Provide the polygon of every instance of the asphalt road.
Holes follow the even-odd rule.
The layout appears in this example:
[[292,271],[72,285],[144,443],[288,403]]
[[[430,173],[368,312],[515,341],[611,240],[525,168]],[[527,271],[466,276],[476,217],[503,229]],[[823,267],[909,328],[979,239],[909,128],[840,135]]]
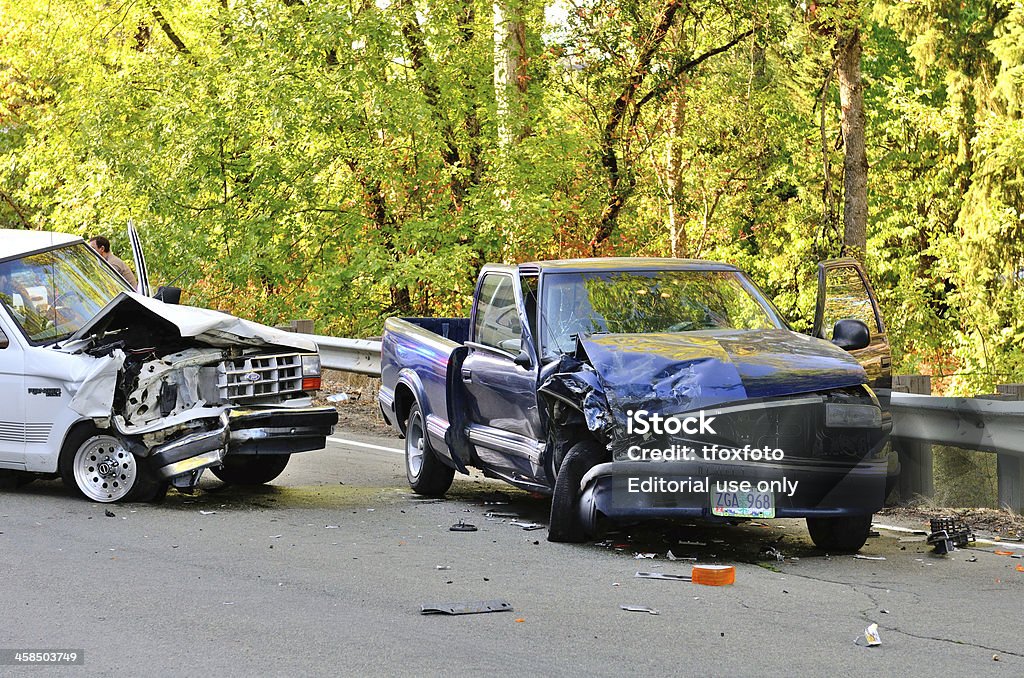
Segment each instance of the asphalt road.
[[[192,675],[196,676],[357,675],[767,675],[1024,675],[1024,573],[1015,569],[1023,560],[994,554],[991,546],[934,557],[919,537],[884,531],[861,552],[886,560],[867,560],[817,553],[797,520],[736,527],[649,526],[613,535],[605,545],[548,544],[544,530],[527,531],[487,512],[514,513],[526,521],[546,522],[548,502],[490,481],[458,477],[446,502],[422,501],[407,491],[400,452],[332,442],[326,450],[298,455],[274,485],[252,491],[224,487],[211,477],[194,497],[171,493],[164,503],[104,506],[73,498],[56,482],[37,482],[23,489],[0,491],[0,649],[84,649],[84,666],[0,668],[0,675]],[[637,570],[688,574],[690,563],[665,559],[667,549],[678,555],[737,565],[736,584],[724,588],[636,578]],[[510,602],[514,611],[460,616],[421,616],[422,603],[500,599]],[[882,645],[870,648],[854,644],[871,621],[879,624]],[[341,432],[336,437],[397,449],[401,441]],[[761,547],[775,544],[787,559],[781,562],[759,555]],[[623,604],[654,607],[659,615],[620,610]],[[448,531],[460,519],[478,526],[477,532]],[[657,558],[636,560],[636,552],[655,552]]]

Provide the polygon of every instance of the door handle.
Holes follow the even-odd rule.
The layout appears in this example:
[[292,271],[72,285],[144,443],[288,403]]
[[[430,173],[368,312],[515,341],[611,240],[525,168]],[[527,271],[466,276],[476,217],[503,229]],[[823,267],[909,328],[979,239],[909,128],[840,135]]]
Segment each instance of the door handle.
[[461,368],[461,375],[463,382],[468,383],[472,382],[472,370],[467,368]]

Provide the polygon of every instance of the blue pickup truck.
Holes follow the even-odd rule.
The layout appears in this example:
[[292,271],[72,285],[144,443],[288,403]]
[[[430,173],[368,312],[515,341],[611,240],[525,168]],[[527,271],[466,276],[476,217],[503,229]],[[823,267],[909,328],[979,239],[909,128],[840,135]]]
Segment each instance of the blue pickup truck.
[[474,467],[518,487],[552,496],[549,541],[573,542],[595,537],[605,522],[659,517],[733,521],[754,518],[803,517],[816,546],[832,552],[858,551],[899,470],[887,440],[892,426],[887,403],[891,385],[889,346],[875,297],[862,267],[852,258],[820,263],[818,301],[813,335],[798,334],[742,271],[728,264],[681,259],[605,258],[485,266],[479,277],[470,318],[388,318],[384,326],[379,401],[383,415],[405,438],[407,479],[415,493],[443,496],[458,472]]

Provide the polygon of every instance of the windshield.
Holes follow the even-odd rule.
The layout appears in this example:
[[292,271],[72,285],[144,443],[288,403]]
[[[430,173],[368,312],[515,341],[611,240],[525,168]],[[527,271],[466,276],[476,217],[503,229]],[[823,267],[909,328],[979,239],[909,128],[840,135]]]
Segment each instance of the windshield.
[[547,274],[542,292],[543,354],[548,357],[575,351],[576,336],[600,333],[657,333],[720,329],[771,329],[783,326],[750,282],[736,271],[673,270],[659,271],[608,272]]
[[125,283],[83,242],[0,263],[0,300],[30,342],[37,344],[59,341],[76,332],[104,306],[119,293],[128,289]]

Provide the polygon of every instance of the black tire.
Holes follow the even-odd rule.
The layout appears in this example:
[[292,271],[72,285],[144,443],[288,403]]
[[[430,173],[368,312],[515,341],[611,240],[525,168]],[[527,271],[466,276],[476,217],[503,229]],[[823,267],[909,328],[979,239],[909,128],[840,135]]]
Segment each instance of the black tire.
[[236,485],[252,486],[265,484],[277,478],[284,470],[290,459],[290,454],[275,454],[273,455],[252,455],[228,456],[224,458],[222,467],[211,467],[212,473],[223,482]]
[[587,471],[601,461],[604,452],[595,441],[587,440],[576,443],[569,449],[556,473],[556,480],[553,492],[549,525],[548,541],[564,543],[578,543],[586,541],[588,537],[579,513],[580,484]]
[[59,473],[65,486],[87,499],[100,503],[129,502],[145,502],[159,500],[166,493],[167,483],[159,478],[130,451],[127,444],[109,431],[100,430],[90,425],[78,428],[67,439],[58,460]]
[[872,516],[867,515],[831,518],[816,518],[808,517],[806,520],[810,537],[817,548],[830,553],[855,553],[865,544],[870,532]]
[[426,433],[426,426],[418,403],[414,403],[410,410],[405,429],[405,463],[408,481],[411,488],[416,494],[432,497],[439,497],[444,495],[450,487],[453,481],[455,469],[445,464],[439,459],[430,446]]

